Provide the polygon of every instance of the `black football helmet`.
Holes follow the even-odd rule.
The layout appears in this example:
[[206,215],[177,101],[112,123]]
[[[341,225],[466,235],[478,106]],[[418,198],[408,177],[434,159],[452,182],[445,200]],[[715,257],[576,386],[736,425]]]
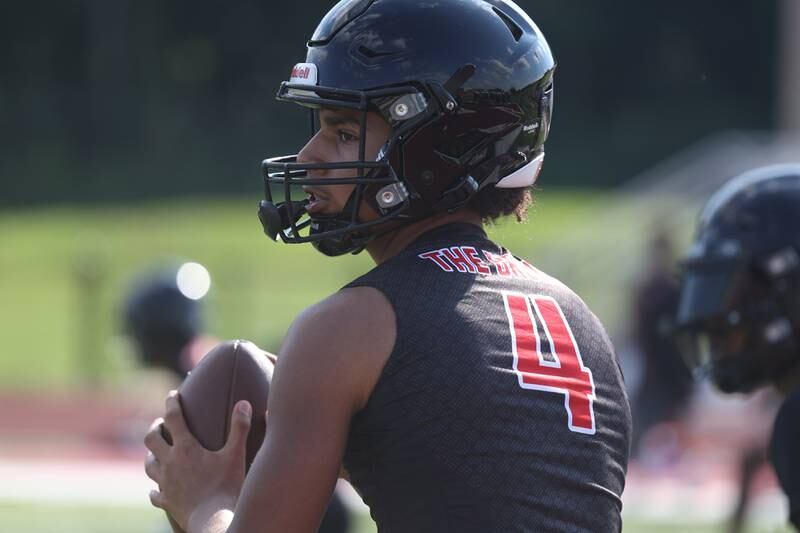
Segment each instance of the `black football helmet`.
[[[442,211],[453,211],[465,205],[481,189],[491,186],[513,188],[531,187],[540,173],[552,113],[554,60],[545,38],[527,14],[509,0],[342,0],[326,14],[307,44],[307,59],[294,67],[289,81],[281,84],[276,98],[311,108],[313,127],[315,110],[325,107],[354,109],[361,113],[360,149],[358,161],[297,164],[296,155],[266,159],[262,165],[267,199],[258,208],[266,235],[290,243],[312,242],[326,256],[360,252],[376,233],[374,226],[390,221],[417,220]],[[307,216],[302,185],[355,184],[354,190],[343,212],[333,216]],[[393,129],[376,160],[366,160],[364,150],[366,112],[378,112]],[[351,169],[353,177],[328,179],[312,177],[315,169]],[[380,218],[365,223],[356,216],[363,199]]]
[[206,269],[197,263],[184,263],[179,265],[160,267],[141,275],[132,285],[124,301],[122,312],[123,330],[132,339],[142,363],[150,366],[165,367],[179,374],[186,372],[179,359],[180,352],[191,340],[202,332],[204,319],[202,303],[210,285],[210,278]]
[[800,215],[800,164],[764,167],[744,174],[730,181],[711,197],[701,214],[696,238],[683,265],[682,288],[677,320],[684,355],[691,368],[699,375],[708,375],[723,392],[746,392],[769,381],[777,381],[800,364]]

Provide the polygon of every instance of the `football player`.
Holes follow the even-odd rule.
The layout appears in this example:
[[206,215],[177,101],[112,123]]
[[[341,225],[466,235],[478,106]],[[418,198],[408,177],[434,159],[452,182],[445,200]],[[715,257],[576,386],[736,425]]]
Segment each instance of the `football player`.
[[[190,532],[313,532],[339,474],[347,475],[368,506],[380,532],[619,532],[630,435],[630,410],[618,361],[604,328],[579,297],[566,286],[487,238],[482,225],[510,214],[523,219],[541,169],[553,102],[554,59],[543,35],[527,14],[509,0],[342,0],[323,19],[308,42],[307,55],[278,90],[278,99],[309,108],[315,128],[312,137],[296,156],[269,158],[263,163],[267,199],[260,204],[260,217],[266,233],[287,243],[308,243],[329,257],[367,250],[377,267],[297,316],[276,359],[265,442],[244,482],[241,454],[204,451],[187,432],[176,396],[169,396],[164,422],[176,442],[170,447],[154,428],[145,440],[150,450],[145,469],[160,487],[150,495],[153,505],[167,510]],[[245,404],[231,431],[237,440],[247,428],[248,410]]]
[[685,358],[698,377],[708,376],[722,392],[748,392],[766,384],[774,384],[786,397],[777,416],[769,449],[769,455],[782,485],[789,497],[791,522],[800,529],[800,461],[794,458],[800,446],[800,260],[800,164],[764,167],[744,174],[730,181],[712,196],[701,213],[695,241],[684,263],[681,294],[677,317]]

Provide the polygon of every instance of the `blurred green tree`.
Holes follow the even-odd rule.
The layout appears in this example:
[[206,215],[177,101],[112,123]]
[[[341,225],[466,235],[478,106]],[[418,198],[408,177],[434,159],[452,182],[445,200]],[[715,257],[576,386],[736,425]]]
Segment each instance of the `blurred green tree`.
[[[293,64],[304,59],[304,43],[333,0],[305,0],[302,5],[252,0],[208,1],[102,0],[4,2],[0,13],[0,205],[103,201],[186,195],[259,193],[260,161],[265,156],[294,152],[303,141],[308,123],[300,111],[275,103],[273,95]],[[558,60],[554,125],[548,148],[546,185],[616,185],[679,148],[719,129],[769,129],[774,124],[776,1],[729,0],[724,7],[702,2],[647,3],[630,0],[601,3],[590,0],[519,0],[546,33]]]

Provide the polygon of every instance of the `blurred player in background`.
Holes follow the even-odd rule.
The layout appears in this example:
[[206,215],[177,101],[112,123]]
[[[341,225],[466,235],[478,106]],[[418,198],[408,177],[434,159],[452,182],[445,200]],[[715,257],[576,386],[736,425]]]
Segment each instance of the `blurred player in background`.
[[672,241],[664,228],[656,227],[648,243],[646,263],[640,278],[635,286],[631,305],[633,330],[633,339],[642,360],[642,375],[635,399],[632,403],[634,426],[632,453],[637,456],[640,452],[639,445],[648,431],[658,426],[669,432],[678,431],[675,427],[684,416],[692,391],[692,379],[686,367],[677,356],[678,349],[671,333],[679,296],[679,285],[675,273]]
[[144,273],[135,280],[124,301],[123,308],[123,329],[133,344],[140,361],[146,366],[166,369],[182,380],[186,375],[213,346],[217,344],[217,340],[205,335],[204,301],[209,291],[211,280],[207,269],[198,263],[188,262],[176,266],[161,266]]
[[729,393],[750,391],[770,383],[784,394],[785,398],[776,418],[768,454],[790,503],[790,522],[800,529],[800,462],[797,458],[800,447],[800,164],[765,167],[749,172],[734,179],[714,194],[701,213],[696,239],[684,263],[681,297],[676,322],[682,332],[684,354],[692,369],[699,375],[707,375],[721,391]]
[[[298,155],[265,160],[267,196],[259,211],[266,233],[287,243],[309,242],[329,257],[366,250],[378,266],[296,318],[278,355],[270,396],[266,438],[242,488],[241,450],[219,455],[202,449],[186,430],[176,397],[168,398],[164,423],[175,440],[170,447],[155,429],[148,434],[147,472],[160,486],[150,499],[194,532],[314,532],[338,475],[346,474],[367,503],[380,531],[423,532],[620,532],[621,502],[630,438],[630,410],[616,354],[600,322],[570,289],[488,239],[482,225],[508,215],[523,219],[541,168],[552,108],[554,61],[544,36],[521,8],[506,0],[343,0],[326,15],[310,39],[305,62],[296,65],[277,98],[309,107],[317,129]],[[237,439],[248,428],[248,409],[239,403],[232,431]]]
[[[134,345],[139,360],[146,366],[169,370],[180,382],[208,351],[218,344],[219,340],[204,333],[205,325],[206,300],[211,284],[210,274],[200,263],[187,262],[176,266],[163,266],[146,272],[135,281],[125,299],[123,307],[123,328]],[[318,533],[345,533],[349,531],[351,520],[340,492],[335,491],[330,502]]]

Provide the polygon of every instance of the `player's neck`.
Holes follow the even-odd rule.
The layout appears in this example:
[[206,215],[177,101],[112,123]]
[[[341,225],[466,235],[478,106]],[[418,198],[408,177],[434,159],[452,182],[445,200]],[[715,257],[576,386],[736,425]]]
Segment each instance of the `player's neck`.
[[472,223],[478,226],[482,225],[480,216],[472,210],[463,209],[453,213],[440,213],[413,223],[402,226],[374,240],[365,248],[376,264],[380,264],[400,253],[404,249],[421,235],[434,228],[447,224],[458,222]]

